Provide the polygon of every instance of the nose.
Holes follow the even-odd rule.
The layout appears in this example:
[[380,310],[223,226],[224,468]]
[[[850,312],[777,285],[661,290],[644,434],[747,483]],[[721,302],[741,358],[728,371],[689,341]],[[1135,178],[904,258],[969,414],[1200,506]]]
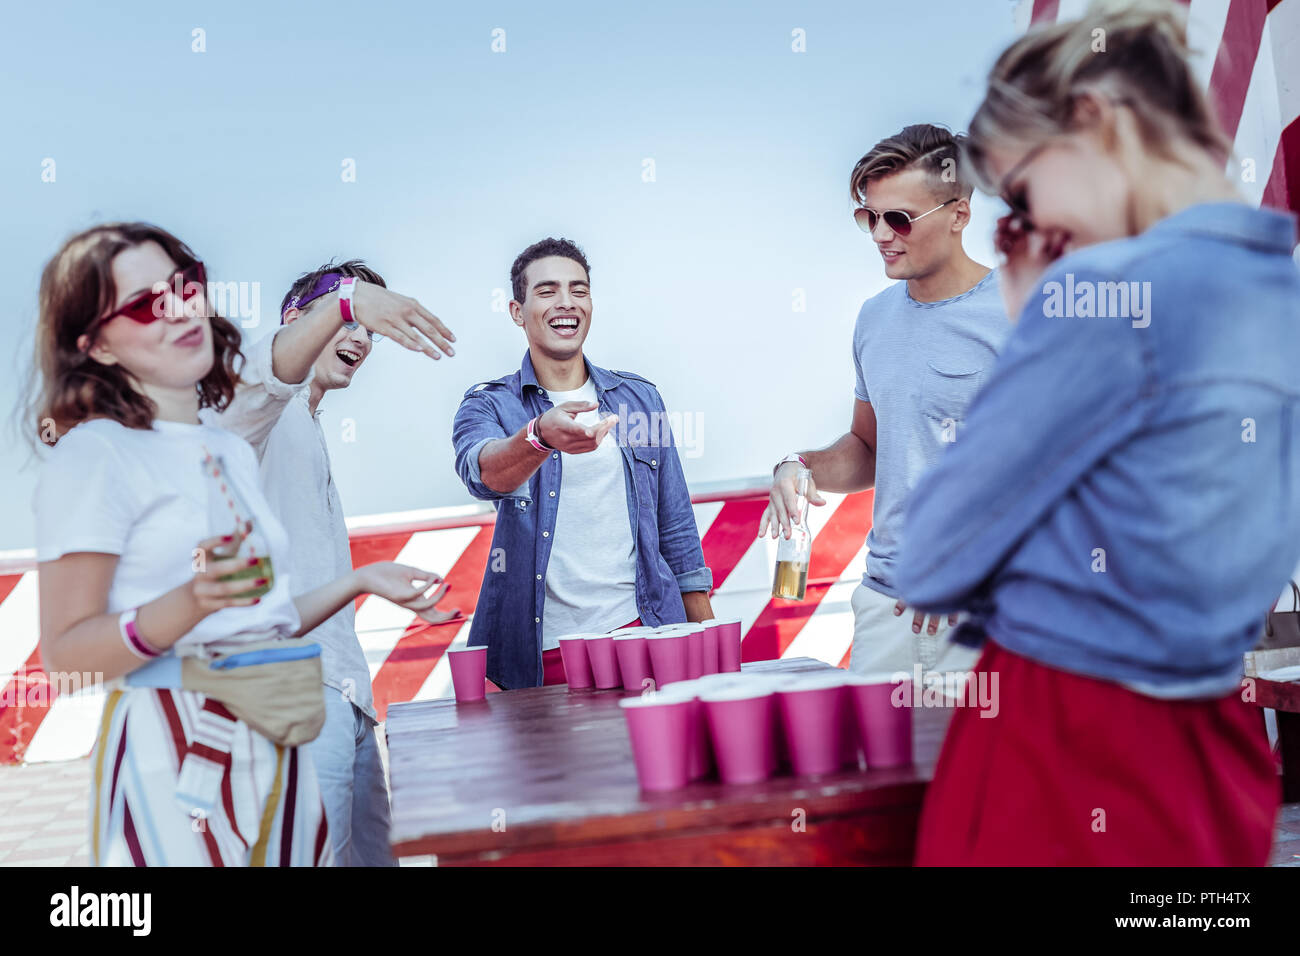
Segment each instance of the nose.
[[879,244],[883,244],[888,242],[895,238],[895,233],[888,225],[884,217],[880,216],[877,220],[876,225],[871,234],[874,241]]
[[188,303],[170,286],[164,297],[163,308],[163,317],[174,323],[184,323],[192,317],[191,313],[198,315],[189,307],[194,300]]

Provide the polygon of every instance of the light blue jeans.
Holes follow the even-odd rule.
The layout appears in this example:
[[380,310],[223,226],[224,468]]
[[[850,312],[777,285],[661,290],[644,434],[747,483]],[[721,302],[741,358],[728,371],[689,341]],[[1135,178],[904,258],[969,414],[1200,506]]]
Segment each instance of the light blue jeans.
[[375,727],[367,716],[335,688],[325,687],[326,722],[319,736],[307,745],[313,762],[321,791],[337,866],[396,866],[389,842],[390,824],[389,798],[379,753]]

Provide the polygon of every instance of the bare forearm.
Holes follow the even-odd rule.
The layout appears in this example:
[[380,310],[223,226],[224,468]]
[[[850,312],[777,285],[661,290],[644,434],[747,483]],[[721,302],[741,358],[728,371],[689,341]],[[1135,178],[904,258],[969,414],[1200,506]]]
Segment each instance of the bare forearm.
[[815,451],[805,451],[800,454],[808,463],[819,491],[838,493],[853,493],[873,487],[875,480],[876,457],[874,449],[852,432],[848,432],[828,447]]
[[336,294],[317,301],[312,309],[277,332],[273,343],[272,354],[272,369],[276,378],[285,383],[298,384],[306,379],[314,363],[341,327],[342,319]]
[[[42,642],[42,659],[47,672],[72,672],[99,673],[108,681],[139,668],[145,661],[127,649],[120,632],[118,614],[97,614],[78,623],[60,635]],[[206,617],[193,598],[188,582],[138,608],[136,620],[136,632],[146,644],[159,651],[168,650]]]
[[525,439],[526,427],[508,438],[498,439],[483,446],[479,455],[480,478],[487,487],[498,493],[505,494],[513,491],[529,480],[550,453],[535,448]]
[[354,571],[313,590],[295,597],[294,602],[302,624],[296,636],[301,636],[313,630],[365,591],[360,581],[358,573]]
[[712,619],[713,614],[708,592],[704,591],[682,592],[682,598],[686,614],[687,620],[696,623]]

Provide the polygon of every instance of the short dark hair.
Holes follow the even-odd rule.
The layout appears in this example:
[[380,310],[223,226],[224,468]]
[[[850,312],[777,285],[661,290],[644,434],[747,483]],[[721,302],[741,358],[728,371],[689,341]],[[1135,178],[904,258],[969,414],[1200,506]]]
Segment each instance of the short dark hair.
[[879,142],[857,162],[851,175],[850,196],[857,205],[865,205],[866,189],[871,181],[913,168],[924,169],[936,193],[955,193],[954,198],[970,198],[973,191],[972,179],[964,173],[964,158],[960,155],[965,136],[953,133],[945,127],[932,124],[917,124],[906,127],[898,133]]
[[589,279],[591,270],[584,253],[575,243],[567,239],[548,237],[531,245],[518,255],[511,268],[512,295],[515,301],[522,303],[526,297],[525,272],[528,265],[539,259],[554,256],[569,258],[582,266]]
[[[386,288],[386,282],[379,274],[369,267],[360,259],[352,259],[338,264],[331,261],[310,272],[301,275],[292,285],[281,301],[281,312],[282,316],[292,298],[296,295],[302,295],[310,291],[326,273],[338,273],[345,277],[354,277]],[[306,313],[318,300],[314,300],[300,311]]]

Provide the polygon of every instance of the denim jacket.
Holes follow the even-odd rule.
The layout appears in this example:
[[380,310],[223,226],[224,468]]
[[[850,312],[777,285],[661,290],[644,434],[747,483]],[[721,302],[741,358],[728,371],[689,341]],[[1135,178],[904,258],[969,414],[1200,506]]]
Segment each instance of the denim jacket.
[[1084,248],[1051,266],[970,409],[964,429],[910,496],[896,581],[907,604],[937,612],[970,608],[973,622],[955,636],[965,644],[988,637],[1009,650],[1058,669],[1113,681],[1154,697],[1209,697],[1231,692],[1241,678],[1242,656],[1260,636],[1263,619],[1300,559],[1300,274],[1290,254],[1297,234],[1293,215],[1232,203],[1205,203],[1177,212],[1134,237]]
[[[526,351],[519,372],[474,386],[466,392],[456,414],[452,434],[458,475],[475,498],[495,501],[497,513],[492,545],[467,643],[488,646],[487,674],[490,680],[508,690],[542,684],[542,620],[546,573],[559,504],[562,457],[553,451],[524,485],[504,495],[489,488],[481,480],[479,454],[486,443],[513,435],[531,419],[554,407],[546,391],[538,384],[530,356]],[[665,405],[654,385],[637,374],[600,368],[583,358],[601,410],[621,416],[616,438],[625,425],[628,440],[619,444],[624,462],[629,515],[636,551],[636,600],[641,621],[652,626],[685,621],[682,593],[712,588],[712,574],[705,564],[690,497],[677,451],[668,429]],[[646,421],[665,423],[662,428],[630,428],[629,413],[641,413]]]

